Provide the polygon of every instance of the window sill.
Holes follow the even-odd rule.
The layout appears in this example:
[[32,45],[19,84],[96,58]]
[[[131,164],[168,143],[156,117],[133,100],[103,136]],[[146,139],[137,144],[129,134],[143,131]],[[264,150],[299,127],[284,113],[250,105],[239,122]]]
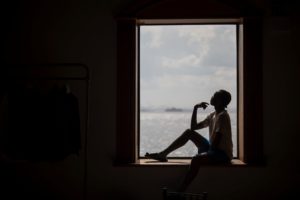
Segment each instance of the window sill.
[[[160,162],[150,159],[140,159],[136,161],[138,162],[133,163],[117,165],[118,166],[125,166],[144,167],[150,167],[154,166],[158,167],[163,166],[186,166],[190,165],[190,163],[191,159],[168,159],[168,162]],[[244,167],[248,165],[242,161],[238,159],[233,159],[231,162],[231,164],[207,164],[204,166],[215,167]]]

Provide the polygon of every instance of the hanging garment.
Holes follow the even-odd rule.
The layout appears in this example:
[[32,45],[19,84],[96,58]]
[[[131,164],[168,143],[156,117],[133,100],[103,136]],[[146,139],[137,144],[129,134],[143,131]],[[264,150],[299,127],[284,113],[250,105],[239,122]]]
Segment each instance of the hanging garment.
[[37,161],[46,160],[61,160],[72,154],[79,154],[80,148],[80,121],[78,103],[77,97],[71,93],[67,93],[65,88],[54,87],[49,93],[42,92],[35,88],[16,87],[9,91],[7,95],[7,104],[6,123],[1,134],[1,149],[10,157],[14,159],[24,159]]

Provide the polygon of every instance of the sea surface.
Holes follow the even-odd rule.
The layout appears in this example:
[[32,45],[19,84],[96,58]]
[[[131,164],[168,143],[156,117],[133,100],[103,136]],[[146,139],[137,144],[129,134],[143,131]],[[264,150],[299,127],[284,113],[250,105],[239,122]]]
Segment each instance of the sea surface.
[[[191,112],[173,112],[157,111],[151,112],[140,112],[140,147],[139,152],[140,156],[144,156],[146,152],[158,152],[164,149],[187,129],[190,127]],[[197,154],[197,149],[193,143],[190,140],[186,145],[176,150],[168,155],[171,157],[191,157]],[[236,117],[236,113],[229,113],[231,119],[232,131],[233,148],[233,152],[234,158],[237,154],[237,136]],[[208,139],[208,128],[203,128],[205,129],[197,130],[197,132]],[[197,115],[198,122],[206,118],[209,113],[202,113]]]

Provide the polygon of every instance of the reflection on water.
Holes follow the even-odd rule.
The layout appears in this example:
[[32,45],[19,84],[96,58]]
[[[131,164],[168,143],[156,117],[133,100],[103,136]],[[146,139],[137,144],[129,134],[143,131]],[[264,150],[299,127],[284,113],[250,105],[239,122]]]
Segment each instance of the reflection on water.
[[[189,112],[140,112],[140,156],[144,156],[146,152],[157,152],[162,150],[166,147],[179,136],[182,132],[190,127],[190,123],[191,113]],[[197,153],[197,149],[190,140],[184,147],[178,149],[170,154],[169,156],[182,157],[189,157],[193,156]],[[237,136],[236,117],[236,113],[229,113],[231,118],[232,131],[233,149],[233,155],[236,156],[237,154]],[[208,128],[204,128],[204,129],[196,131],[208,139]],[[207,114],[198,114],[198,121],[206,118]]]

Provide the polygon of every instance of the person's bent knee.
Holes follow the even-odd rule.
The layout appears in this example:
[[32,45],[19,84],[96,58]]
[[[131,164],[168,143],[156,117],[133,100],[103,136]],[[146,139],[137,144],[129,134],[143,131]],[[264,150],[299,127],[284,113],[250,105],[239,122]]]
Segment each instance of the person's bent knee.
[[183,133],[184,135],[191,136],[196,133],[194,132],[196,131],[194,131],[190,129],[186,129]]

